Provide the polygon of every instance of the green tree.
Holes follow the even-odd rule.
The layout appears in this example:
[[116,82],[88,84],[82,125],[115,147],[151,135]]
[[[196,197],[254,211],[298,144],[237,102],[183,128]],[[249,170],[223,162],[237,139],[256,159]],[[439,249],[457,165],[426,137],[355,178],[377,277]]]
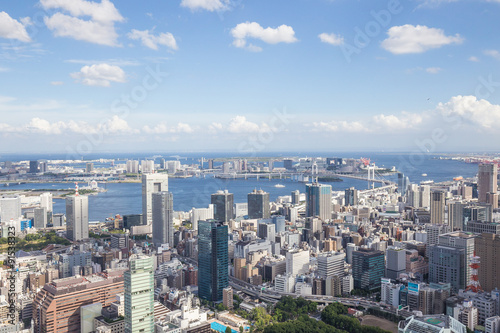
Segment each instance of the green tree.
[[232,329],[228,326],[227,325],[225,332],[226,333],[232,333]]

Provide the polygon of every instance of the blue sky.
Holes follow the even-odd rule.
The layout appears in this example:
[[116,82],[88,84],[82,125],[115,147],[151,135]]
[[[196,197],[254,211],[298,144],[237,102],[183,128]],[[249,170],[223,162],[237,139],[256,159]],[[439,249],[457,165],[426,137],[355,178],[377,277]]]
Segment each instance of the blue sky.
[[42,0],[38,1],[2,1],[0,11],[0,124],[1,152],[63,152],[80,155],[88,153],[118,151],[228,151],[257,154],[261,151],[420,151],[427,152],[496,150],[500,120],[500,41],[498,37],[500,0],[355,1],[343,0],[252,1],[238,0],[173,0],[127,1]]

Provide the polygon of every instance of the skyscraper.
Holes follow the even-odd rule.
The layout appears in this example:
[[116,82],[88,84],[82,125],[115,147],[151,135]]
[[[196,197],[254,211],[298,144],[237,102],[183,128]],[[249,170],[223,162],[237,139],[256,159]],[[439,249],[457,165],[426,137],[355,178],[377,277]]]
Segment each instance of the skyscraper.
[[479,280],[481,286],[484,290],[489,292],[495,288],[500,288],[499,278],[500,276],[500,264],[499,260],[500,256],[500,235],[496,235],[491,233],[484,233],[475,239],[475,248],[476,254],[480,259],[480,264],[478,272]]
[[199,266],[198,279],[199,297],[211,302],[221,302],[223,299],[223,289],[228,286],[228,226],[214,220],[209,220],[205,221],[199,221],[198,226],[198,236],[199,234],[198,245],[199,253],[198,258]]
[[464,289],[466,285],[465,272],[464,264],[466,260],[465,251],[463,248],[458,248],[439,245],[432,245],[429,249],[429,281],[437,283],[440,282],[446,282],[451,284],[452,288],[455,293],[460,289]]
[[39,162],[36,160],[34,160],[29,162],[29,173],[38,173],[39,171]]
[[381,279],[384,275],[385,265],[385,260],[384,252],[365,248],[361,248],[357,251],[353,251],[352,256],[353,263],[352,266],[352,273],[354,281],[354,287],[360,289],[364,289],[368,291],[374,290],[381,287]]
[[353,187],[350,188],[345,190],[345,206],[353,206],[358,204],[358,195],[357,190]]
[[326,221],[331,220],[332,211],[332,207],[331,186],[329,185],[314,183],[306,185],[306,217],[313,217],[318,216],[321,220]]
[[393,247],[389,247],[386,251],[386,268],[385,277],[392,279],[399,279],[399,274],[406,273],[406,252],[404,249]]
[[496,164],[479,164],[478,169],[478,180],[477,184],[478,190],[478,200],[481,204],[487,202],[487,192],[497,193],[497,187],[498,189],[497,180],[497,173],[498,173]]
[[67,236],[70,240],[77,241],[88,238],[89,236],[88,204],[88,197],[75,194],[75,195],[66,197],[66,232]]
[[38,208],[34,208],[34,224],[33,224],[36,229],[42,229],[46,227],[47,225],[47,212],[46,208],[42,207]]
[[335,276],[342,277],[344,276],[344,266],[346,255],[344,252],[328,252],[326,253],[321,253],[317,258],[318,275],[324,279]]
[[142,205],[143,219],[146,225],[150,225],[152,222],[152,193],[164,191],[168,191],[168,175],[166,174],[152,173],[154,174],[142,174]]
[[214,206],[214,219],[220,222],[227,222],[234,218],[233,210],[234,202],[234,195],[226,190],[222,191],[218,191],[211,195],[211,202]]
[[432,190],[431,193],[430,211],[431,217],[430,222],[431,220],[431,224],[443,224],[444,222],[445,204],[445,195],[444,191],[438,190]]
[[298,205],[300,202],[300,194],[299,190],[296,190],[291,192],[291,203],[294,205]]
[[250,219],[256,219],[269,218],[270,216],[269,193],[262,190],[255,190],[248,194],[248,215]]
[[174,247],[174,235],[173,216],[174,212],[173,207],[173,193],[166,191],[152,193],[152,223],[153,243],[157,246],[168,243],[170,247]]
[[448,204],[448,224],[450,227],[451,231],[458,230],[463,230],[463,213],[464,207],[465,205],[461,202],[453,202]]
[[125,314],[125,333],[146,332],[154,332],[154,283],[153,258],[145,255],[139,255],[133,254],[129,260],[129,270],[124,273],[125,304],[124,308]]

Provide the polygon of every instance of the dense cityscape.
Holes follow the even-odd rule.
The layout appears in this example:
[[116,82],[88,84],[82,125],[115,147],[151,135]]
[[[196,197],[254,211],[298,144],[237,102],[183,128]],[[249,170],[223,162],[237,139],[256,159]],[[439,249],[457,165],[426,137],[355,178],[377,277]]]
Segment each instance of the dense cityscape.
[[[252,331],[276,332],[298,330],[301,325],[327,325],[315,329],[331,332],[424,332],[495,332],[500,323],[500,290],[498,285],[500,245],[500,211],[498,207],[498,159],[493,156],[434,157],[435,160],[470,166],[477,170],[472,177],[452,175],[442,183],[427,179],[416,184],[394,167],[379,167],[368,158],[300,157],[190,159],[195,164],[183,164],[179,159],[159,157],[140,160],[34,160],[2,162],[0,210],[3,252],[1,321],[4,332],[229,332]],[[178,187],[193,177],[201,181],[224,179],[230,184],[238,179],[259,178],[260,184],[284,191],[287,184],[295,184],[303,188],[272,198],[265,190],[247,187],[245,202],[236,202],[233,194],[223,187],[209,194],[210,205],[176,212],[171,181],[179,177]],[[132,214],[117,213],[99,221],[89,221],[89,197],[98,200],[105,195],[107,182],[120,184],[137,183],[142,189],[142,210]],[[331,190],[344,186],[344,179],[360,181],[362,189]],[[41,189],[15,189],[23,185],[39,185]],[[64,203],[64,212],[54,212],[58,202]],[[58,189],[43,189],[58,181]]]
[[0,333],[500,333],[500,194],[499,190],[500,94],[500,0],[146,0],[0,0]]

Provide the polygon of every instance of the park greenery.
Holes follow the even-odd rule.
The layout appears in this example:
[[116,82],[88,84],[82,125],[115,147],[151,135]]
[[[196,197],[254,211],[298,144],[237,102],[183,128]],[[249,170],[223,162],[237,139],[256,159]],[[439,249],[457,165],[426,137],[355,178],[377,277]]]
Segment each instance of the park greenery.
[[[327,306],[321,313],[321,322],[308,316],[316,311],[316,303],[301,299],[286,299],[283,297],[277,304],[274,311],[273,324],[264,328],[263,333],[304,333],[308,332],[331,333],[387,333],[387,331],[371,326],[362,326],[358,319],[347,315],[348,307],[340,303],[334,303]],[[282,314],[286,312],[286,315],[276,316],[277,311]],[[256,331],[260,328],[256,325]]]
[[[21,250],[28,252],[31,251],[40,250],[46,247],[51,244],[57,244],[66,246],[71,244],[71,242],[64,238],[57,236],[55,232],[51,231],[52,232],[39,232],[35,234],[29,234],[24,237],[24,239],[18,238],[16,237],[12,243],[16,251]],[[5,246],[8,244],[8,240],[5,236],[4,238],[0,238],[0,245],[5,245],[1,247],[3,251],[7,251]]]

